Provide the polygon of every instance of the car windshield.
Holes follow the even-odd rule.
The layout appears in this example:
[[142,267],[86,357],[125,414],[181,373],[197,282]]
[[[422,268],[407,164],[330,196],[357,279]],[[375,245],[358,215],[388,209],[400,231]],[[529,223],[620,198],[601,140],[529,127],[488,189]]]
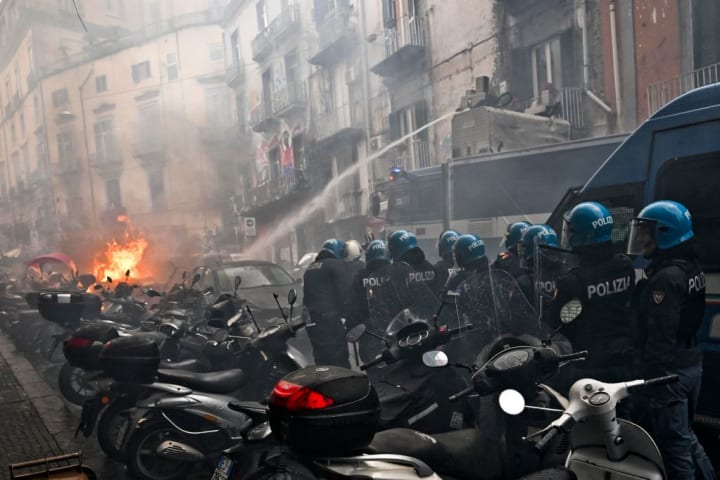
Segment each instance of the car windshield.
[[269,264],[230,266],[218,270],[219,287],[221,291],[230,291],[234,290],[234,278],[239,275],[242,280],[241,288],[249,288],[265,286],[287,285],[293,283],[293,279],[280,266]]

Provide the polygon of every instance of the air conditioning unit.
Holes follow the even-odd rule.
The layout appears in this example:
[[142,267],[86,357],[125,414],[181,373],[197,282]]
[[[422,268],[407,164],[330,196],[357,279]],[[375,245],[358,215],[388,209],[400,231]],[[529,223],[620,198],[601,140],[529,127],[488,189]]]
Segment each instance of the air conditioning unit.
[[382,149],[385,145],[385,139],[383,135],[379,135],[377,136],[371,137],[370,142],[370,149],[373,151],[377,151]]

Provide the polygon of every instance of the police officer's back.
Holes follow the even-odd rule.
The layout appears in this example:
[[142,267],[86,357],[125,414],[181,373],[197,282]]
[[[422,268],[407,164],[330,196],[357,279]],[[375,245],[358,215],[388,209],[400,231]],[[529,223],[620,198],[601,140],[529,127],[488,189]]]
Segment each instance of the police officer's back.
[[578,373],[577,378],[587,376],[613,382],[628,380],[627,366],[630,362],[630,318],[629,305],[635,282],[635,276],[632,260],[625,254],[614,254],[612,244],[613,218],[607,208],[596,202],[584,202],[573,208],[564,218],[563,247],[570,248],[578,257],[580,264],[558,279],[553,302],[550,309],[549,321],[555,326],[560,326],[560,308],[571,300],[580,300],[583,310],[576,319],[563,327],[562,333],[572,342],[575,351],[588,350],[588,359],[573,365]]
[[452,247],[460,235],[457,231],[451,230],[445,230],[440,236],[438,242],[438,252],[440,259],[434,266],[436,278],[436,283],[440,290],[443,290],[449,278],[456,273]]
[[331,239],[324,243],[314,262],[307,269],[304,274],[303,297],[303,302],[309,313],[313,326],[308,327],[308,333],[313,347],[315,360],[317,364],[339,365],[349,367],[344,328],[341,321],[344,304],[348,294],[350,282],[347,267],[343,260],[345,244],[341,240]]
[[424,253],[417,243],[416,237],[412,233],[402,230],[392,232],[388,240],[388,248],[393,262],[390,274],[390,282],[399,301],[400,309],[407,308],[415,308],[417,313],[429,319],[437,305],[437,299],[436,295],[439,290],[436,280],[434,267],[426,260]]
[[[373,240],[367,247],[365,258],[366,267],[353,277],[347,313],[348,327],[351,328],[361,323],[365,323],[367,328],[381,335],[385,326],[381,319],[388,319],[390,307],[385,304],[386,299],[383,290],[391,265],[390,256],[384,241],[380,240]],[[382,344],[375,338],[366,335],[360,338],[360,351],[364,360],[371,359],[382,350]]]
[[508,273],[516,279],[523,273],[520,264],[520,257],[518,254],[518,247],[523,231],[532,225],[528,222],[520,221],[508,225],[506,235],[503,243],[505,250],[499,253],[497,258],[491,266],[495,269],[504,271]]
[[363,271],[366,266],[362,259],[362,247],[357,240],[347,240],[345,247],[345,255],[344,259],[347,264],[348,271],[350,279],[354,278],[358,272]]
[[691,215],[686,207],[674,201],[657,201],[645,207],[631,223],[628,254],[641,254],[651,262],[646,268],[647,280],[641,288],[636,305],[638,323],[636,339],[639,356],[640,375],[647,378],[672,374],[678,375],[680,381],[647,391],[649,397],[647,425],[660,449],[669,478],[684,480],[699,478],[712,479],[714,474],[709,459],[691,428],[701,384],[702,370],[702,355],[696,343],[696,335],[704,316],[705,300],[705,279],[695,251]]

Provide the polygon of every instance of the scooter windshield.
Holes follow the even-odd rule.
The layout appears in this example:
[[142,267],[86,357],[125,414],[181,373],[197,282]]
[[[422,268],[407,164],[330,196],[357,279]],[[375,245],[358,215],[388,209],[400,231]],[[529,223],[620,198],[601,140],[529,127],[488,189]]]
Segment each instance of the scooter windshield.
[[432,319],[441,304],[431,286],[433,278],[428,278],[428,272],[417,272],[409,264],[399,262],[390,266],[384,274],[367,282],[366,289],[366,295],[368,303],[368,327],[379,333],[384,332],[386,336],[392,336],[400,329],[412,322],[420,320],[428,322]]
[[513,340],[519,344],[530,344],[535,343],[549,336],[550,330],[540,320],[536,312],[512,276],[504,271],[496,270],[469,273],[456,289],[455,314],[456,325],[448,325],[452,327],[466,326],[470,329],[465,335],[464,342],[476,355],[501,340],[502,344],[512,346]]

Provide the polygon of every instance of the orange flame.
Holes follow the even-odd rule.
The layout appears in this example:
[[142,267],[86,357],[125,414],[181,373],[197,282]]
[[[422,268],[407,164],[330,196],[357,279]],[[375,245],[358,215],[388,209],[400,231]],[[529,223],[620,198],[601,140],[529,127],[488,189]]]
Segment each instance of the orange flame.
[[105,250],[95,256],[93,270],[98,281],[103,281],[109,276],[115,281],[124,281],[126,272],[130,270],[130,276],[136,280],[141,279],[148,280],[152,273],[143,268],[142,263],[144,256],[149,244],[141,233],[131,228],[128,216],[120,215],[116,220],[126,224],[123,241],[115,239],[106,244]]

